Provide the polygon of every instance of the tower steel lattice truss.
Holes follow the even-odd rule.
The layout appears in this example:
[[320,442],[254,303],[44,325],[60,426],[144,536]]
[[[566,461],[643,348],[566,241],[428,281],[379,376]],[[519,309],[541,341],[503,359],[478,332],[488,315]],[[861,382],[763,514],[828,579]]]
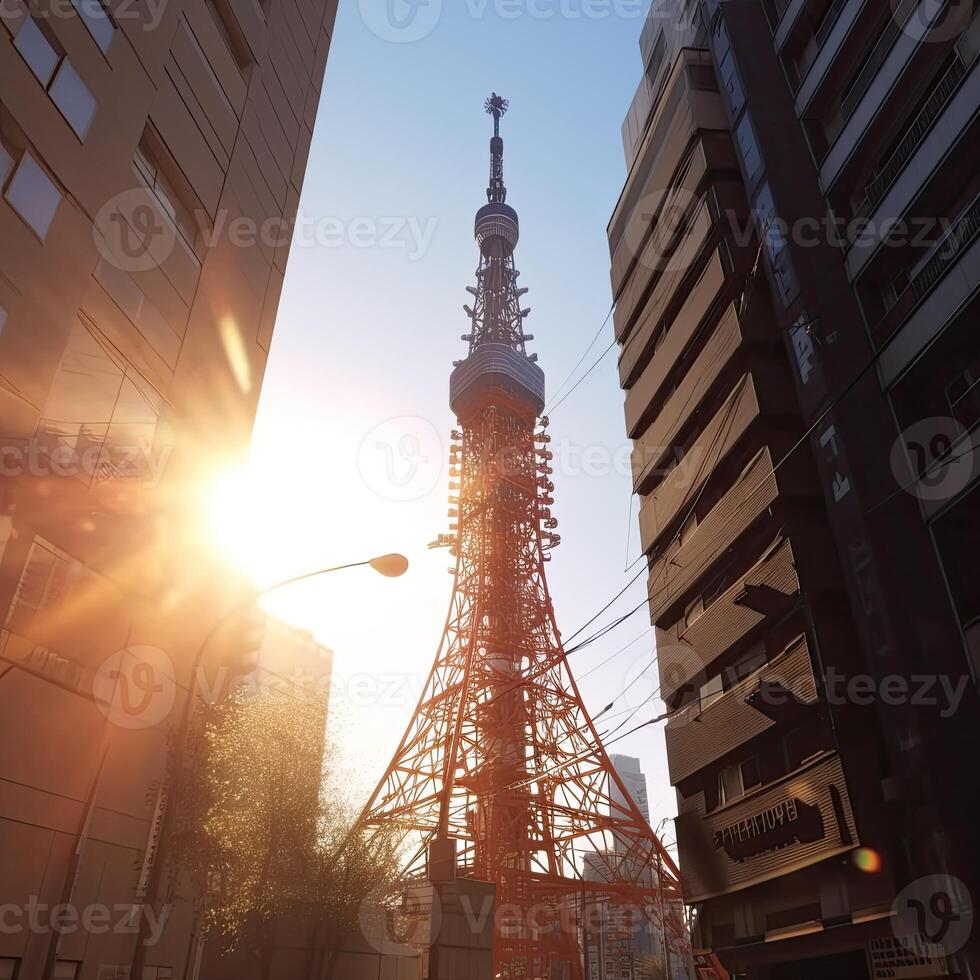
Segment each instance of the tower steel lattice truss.
[[513,254],[519,235],[518,213],[506,203],[500,122],[508,103],[495,94],[485,104],[494,121],[488,203],[477,212],[475,230],[480,257],[469,315],[468,357],[456,363],[450,383],[451,405],[458,419],[450,456],[450,533],[437,541],[455,556],[455,582],[443,639],[419,704],[390,765],[365,812],[366,825],[395,821],[413,841],[408,873],[425,878],[430,853],[455,849],[458,873],[496,884],[498,912],[494,948],[495,977],[579,980],[584,976],[581,948],[582,912],[605,903],[633,908],[653,922],[668,948],[689,957],[677,871],[670,857],[634,804],[617,802],[611,788],[618,783],[620,800],[630,800],[603,748],[566,661],[545,576],[545,564],[560,540],[552,512],[554,486],[544,396],[544,374],[526,350],[525,317]]

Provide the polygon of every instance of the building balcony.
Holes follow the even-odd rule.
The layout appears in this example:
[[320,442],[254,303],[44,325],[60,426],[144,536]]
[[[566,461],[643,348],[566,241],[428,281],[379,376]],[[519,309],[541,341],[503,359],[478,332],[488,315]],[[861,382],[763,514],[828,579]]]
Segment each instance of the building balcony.
[[813,59],[801,81],[795,100],[797,116],[804,117],[818,92],[827,78],[852,30],[872,0],[847,0],[836,17],[828,19],[826,32]]
[[[683,542],[675,539],[652,567],[648,579],[648,591],[652,621],[656,623],[683,598],[692,591],[698,580],[707,575],[715,563],[726,555],[735,542],[754,525],[769,514],[780,493],[769,448],[763,447],[731,487]],[[651,542],[643,542],[644,551],[648,550]],[[779,473],[782,480],[785,467]]]
[[[631,225],[613,255],[613,277],[614,293],[617,297],[614,323],[617,339],[624,344],[636,331],[639,321],[650,305],[649,298],[641,308],[641,304],[653,281],[666,279],[670,271],[696,257],[699,244],[703,246],[711,226],[703,197],[706,168],[703,151],[696,149],[685,173],[678,184],[660,193],[646,197],[631,218]],[[622,292],[616,292],[618,273],[624,277]],[[654,287],[655,294],[663,294],[663,289]]]
[[[842,126],[820,166],[820,180],[825,191],[833,187],[881,114],[888,111],[888,104],[892,99],[901,100],[902,80],[923,44],[928,42],[923,39],[929,29],[923,18],[911,16],[915,6],[907,0],[887,25],[866,65],[845,94],[841,104]],[[956,138],[946,130],[943,137],[947,146]],[[903,214],[903,210],[887,210],[888,215]]]
[[[670,699],[686,684],[704,675],[726,651],[745,637],[770,615],[780,615],[797,601],[800,590],[791,543],[784,539],[776,542],[751,569],[720,596],[689,626],[681,619],[668,629],[656,629],[658,651],[671,651],[660,659],[660,681],[663,698]],[[765,598],[765,604],[753,600],[753,596]]]
[[[779,701],[779,710],[800,710],[799,705],[816,703],[817,689],[806,639],[801,636],[792,646],[765,666],[733,686],[719,698],[706,706],[698,701],[672,718],[666,726],[666,744],[671,784],[676,785],[706,766],[710,765],[775,725],[777,721],[750,704],[748,699],[761,690],[780,691],[778,698],[773,697],[773,707]],[[782,547],[788,552],[788,543]]]
[[[729,305],[725,316],[715,329],[698,355],[653,419],[649,415],[650,406],[662,396],[664,383],[677,361],[667,355],[666,343],[659,348],[637,381],[626,393],[625,410],[628,435],[636,440],[642,433],[642,454],[647,455],[647,447],[668,447],[692,410],[696,409],[746,339],[733,307]],[[675,331],[679,334],[695,334],[703,327],[726,283],[724,264],[717,251],[684,304],[668,335]]]
[[649,308],[648,294],[653,286],[656,292],[663,295],[662,280],[671,279],[671,273],[688,265],[696,258],[699,246],[717,222],[720,212],[718,208],[708,213],[711,223],[697,223],[711,183],[717,186],[723,208],[733,208],[739,215],[747,210],[747,204],[737,201],[735,181],[719,182],[716,176],[718,167],[735,168],[734,152],[727,138],[699,140],[694,146],[681,172],[663,177],[663,184],[653,190],[648,184],[643,197],[629,217],[629,223],[613,248],[611,278],[617,305],[614,320],[617,338],[622,343],[635,331],[640,310]]
[[772,0],[772,9],[770,17],[774,31],[774,44],[777,51],[781,51],[787,41],[809,0]]
[[732,294],[736,280],[751,268],[757,250],[751,241],[740,244],[731,236],[721,237],[723,222],[748,221],[741,207],[736,208],[741,192],[737,185],[726,184],[711,188],[695,212],[683,241],[669,261],[669,268],[659,279],[644,303],[643,309],[620,354],[619,369],[621,383],[626,389],[641,384],[652,395],[690,342],[712,304],[727,292]]
[[[631,460],[635,492],[648,495],[641,506],[641,525],[644,539],[652,542],[675,516],[679,495],[693,494],[761,413],[790,414],[796,409],[786,372],[760,357],[753,358],[751,345],[766,331],[758,316],[738,317],[734,303],[727,307],[704,346],[653,417],[644,416],[651,401],[641,382],[629,392],[626,404],[628,431],[636,438]],[[716,405],[725,392],[724,405]]]
[[643,437],[635,444],[632,456],[634,490],[642,495],[640,510],[641,538],[654,542],[678,515],[684,502],[692,496],[733,448],[760,414],[757,386],[750,374],[739,380],[721,406],[685,452],[683,460],[675,467],[665,463],[668,447]]
[[886,315],[879,327],[880,340],[891,338],[881,353],[880,365],[883,387],[888,388],[899,377],[909,363],[947,326],[973,295],[980,277],[980,195],[960,215],[941,242],[930,252],[913,272],[909,284]]
[[859,846],[857,830],[841,761],[835,753],[823,753],[782,779],[754,791],[707,815],[703,792],[686,799],[676,823],[683,893],[688,903],[700,902],[719,895],[734,892],[809,866]]
[[904,135],[888,158],[877,166],[871,179],[866,185],[864,200],[857,215],[864,217],[870,215],[903,171],[949,103],[967,72],[967,65],[957,56],[937,82],[928,100],[908,126]]
[[718,92],[706,88],[703,76],[714,78],[710,55],[703,51],[685,50],[676,60],[664,89],[664,95],[651,115],[637,156],[609,222],[608,233],[612,263],[612,289],[618,300],[640,250],[651,231],[666,193],[683,181],[685,189],[696,197],[703,193],[700,181],[706,172],[725,171],[734,175],[738,172],[723,106]]

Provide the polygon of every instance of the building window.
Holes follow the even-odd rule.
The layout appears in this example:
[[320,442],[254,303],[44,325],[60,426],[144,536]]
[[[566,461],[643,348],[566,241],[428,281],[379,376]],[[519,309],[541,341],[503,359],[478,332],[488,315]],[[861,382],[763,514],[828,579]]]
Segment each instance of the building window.
[[86,136],[97,109],[96,101],[54,39],[30,16],[23,23],[13,43],[74,131],[83,141]]
[[747,112],[736,127],[736,136],[740,153],[745,170],[747,184],[751,187],[763,172],[762,159],[751,120],[750,116]]
[[718,791],[719,805],[724,805],[740,798],[753,789],[761,785],[761,779],[758,758],[752,757],[743,762],[725,767],[719,774]]
[[799,293],[799,287],[792,261],[783,224],[775,208],[770,186],[766,182],[760,191],[755,204],[756,217],[764,242],[776,288],[785,306],[790,306]]
[[206,5],[227,47],[240,71],[247,76],[252,62],[251,54],[246,41],[235,19],[234,14],[228,4],[228,0],[206,0]]
[[171,980],[173,977],[173,970],[169,967],[161,967],[149,966],[143,968],[143,980]]
[[53,980],[76,980],[80,970],[81,963],[77,961],[57,960],[54,965],[54,970],[52,974]]
[[945,389],[946,399],[952,416],[968,430],[973,428],[980,420],[980,354],[974,354],[969,365],[957,373]]
[[784,736],[784,751],[787,771],[792,772],[822,753],[825,749],[823,735],[822,726],[816,723],[801,726],[791,731]]
[[711,679],[700,688],[701,707],[702,711],[722,697],[728,691],[737,684],[765,666],[768,660],[764,641],[759,641],[733,664]]
[[104,6],[99,0],[72,0],[73,5],[91,35],[103,53],[107,53],[115,33],[115,26]]
[[15,980],[18,976],[20,959],[0,957],[0,980]]
[[663,66],[666,53],[666,44],[665,35],[661,32],[646,67],[645,72],[648,82],[656,95],[655,88],[660,71]]
[[97,108],[96,100],[75,71],[69,60],[64,58],[49,90],[49,95],[80,139],[85,140]]
[[[151,129],[147,127],[134,155],[134,168],[153,193],[163,210],[172,221],[188,244],[194,250],[198,235],[198,225],[195,219],[193,206],[188,201],[188,195],[182,195],[178,189],[175,182],[167,173],[167,162],[158,138]],[[172,174],[176,165],[170,168]]]
[[[50,455],[57,452],[78,479],[87,484],[93,479],[132,478],[140,476],[151,460],[161,408],[161,398],[142,378],[128,369],[124,362],[113,357],[80,322],[76,322],[52,383],[38,427],[37,442]],[[70,451],[70,458],[64,459],[66,449]]]
[[725,93],[733,119],[738,116],[745,103],[744,91],[734,59],[727,30],[723,22],[718,25],[715,37],[714,51],[721,80],[721,86]]
[[40,617],[64,601],[73,588],[85,574],[85,569],[80,562],[41,539],[37,537],[32,544],[6,618],[6,625],[20,635],[30,635],[35,618]]
[[976,587],[980,577],[980,483],[932,523],[932,529],[952,601],[961,625],[970,634],[974,625],[980,621],[980,590]]
[[46,238],[61,200],[61,194],[55,185],[29,152],[24,151],[4,193],[5,198],[11,206],[35,232],[42,241]]
[[32,17],[27,17],[23,22],[14,42],[14,46],[23,58],[40,83],[47,88],[62,56],[61,52],[57,50],[55,44]]
[[4,143],[0,142],[0,191],[4,187],[7,178],[13,168],[14,162],[14,156],[11,151]]

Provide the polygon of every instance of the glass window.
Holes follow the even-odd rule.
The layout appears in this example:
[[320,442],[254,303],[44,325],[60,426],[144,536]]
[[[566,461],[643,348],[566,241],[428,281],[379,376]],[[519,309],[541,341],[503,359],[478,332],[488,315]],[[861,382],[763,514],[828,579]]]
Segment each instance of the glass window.
[[14,157],[2,143],[0,143],[0,190],[2,190],[7,178],[13,167],[14,161]]
[[80,453],[93,445],[100,445],[104,442],[125,374],[82,324],[77,320],[51,385],[39,426],[39,443],[49,451],[61,446],[68,446]]
[[35,617],[56,606],[65,598],[84,570],[80,563],[36,538],[32,544],[7,616],[6,624],[15,632],[29,634],[31,624]]
[[791,772],[822,752],[824,747],[824,740],[822,728],[819,724],[810,724],[793,730],[784,736],[784,749],[786,758],[787,770]]
[[977,486],[933,523],[933,529],[935,540],[955,608],[962,626],[969,627],[980,618],[980,590],[976,587],[980,578],[980,486]]
[[740,768],[736,766],[727,766],[719,774],[719,804],[723,805],[736,799],[743,795]]
[[980,420],[980,352],[969,352],[970,362],[968,366],[957,372],[945,388],[946,399],[951,413],[968,431]]
[[746,175],[747,183],[752,186],[762,172],[762,160],[750,116],[747,112],[737,126],[736,133],[737,140]]
[[171,220],[190,246],[194,248],[198,235],[198,226],[194,217],[193,209],[180,194],[172,182],[164,173],[148,133],[145,132],[134,155],[134,168],[153,192],[162,209]]
[[753,788],[760,786],[762,782],[761,777],[758,759],[754,757],[742,763],[740,767],[740,772],[743,791],[747,792]]
[[115,33],[115,29],[113,24],[100,0],[72,0],[73,5],[95,41],[104,53],[108,51]]
[[732,52],[727,29],[722,21],[717,28],[714,40],[714,47],[715,57],[719,67],[719,73],[733,119],[737,116],[745,104],[745,97]]
[[799,287],[790,255],[785,229],[776,210],[770,186],[767,182],[761,189],[756,199],[755,210],[757,224],[764,239],[766,249],[776,286],[785,306],[789,306],[799,293]]
[[241,71],[246,74],[251,62],[250,52],[244,39],[234,19],[234,15],[228,5],[227,0],[206,0],[206,6],[210,11],[216,25],[230,53]]
[[46,88],[52,77],[59,61],[60,55],[46,37],[34,19],[29,17],[23,22],[14,42],[14,45],[38,79]]
[[29,153],[25,151],[5,192],[4,196],[17,213],[29,224],[43,241],[46,237],[61,200],[61,194],[44,171]]
[[50,88],[49,94],[77,135],[84,140],[96,112],[97,104],[95,99],[72,66],[67,57],[62,63]]
[[98,478],[105,479],[116,477],[125,478],[134,476],[133,467],[149,457],[152,451],[156,429],[160,417],[161,400],[158,394],[144,384],[139,386],[134,380],[124,377],[114,408],[103,450],[98,465]]
[[17,977],[19,960],[11,958],[0,957],[0,980],[13,980]]
[[52,976],[55,980],[75,980],[79,971],[80,963],[73,961],[59,960],[55,962],[54,969]]

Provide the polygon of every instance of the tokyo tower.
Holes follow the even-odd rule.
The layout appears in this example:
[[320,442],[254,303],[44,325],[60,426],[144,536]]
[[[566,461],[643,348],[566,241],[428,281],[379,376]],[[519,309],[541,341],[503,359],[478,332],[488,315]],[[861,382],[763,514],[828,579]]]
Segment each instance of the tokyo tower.
[[660,936],[661,949],[689,959],[677,871],[670,857],[630,797],[605,752],[570,671],[556,623],[544,567],[559,539],[551,509],[554,500],[543,372],[526,348],[525,317],[513,254],[519,238],[518,213],[506,202],[500,122],[509,104],[494,93],[485,104],[494,121],[488,201],[476,214],[475,235],[480,252],[472,305],[464,308],[471,321],[467,357],[456,363],[450,379],[450,403],[458,421],[450,453],[450,532],[437,540],[455,556],[455,580],[445,632],[420,701],[390,765],[362,817],[366,826],[395,822],[412,840],[409,875],[437,877],[429,863],[455,863],[455,874],[495,883],[497,908],[510,910],[494,927],[494,976],[507,979],[582,980],[583,912],[598,905],[637,909]]

